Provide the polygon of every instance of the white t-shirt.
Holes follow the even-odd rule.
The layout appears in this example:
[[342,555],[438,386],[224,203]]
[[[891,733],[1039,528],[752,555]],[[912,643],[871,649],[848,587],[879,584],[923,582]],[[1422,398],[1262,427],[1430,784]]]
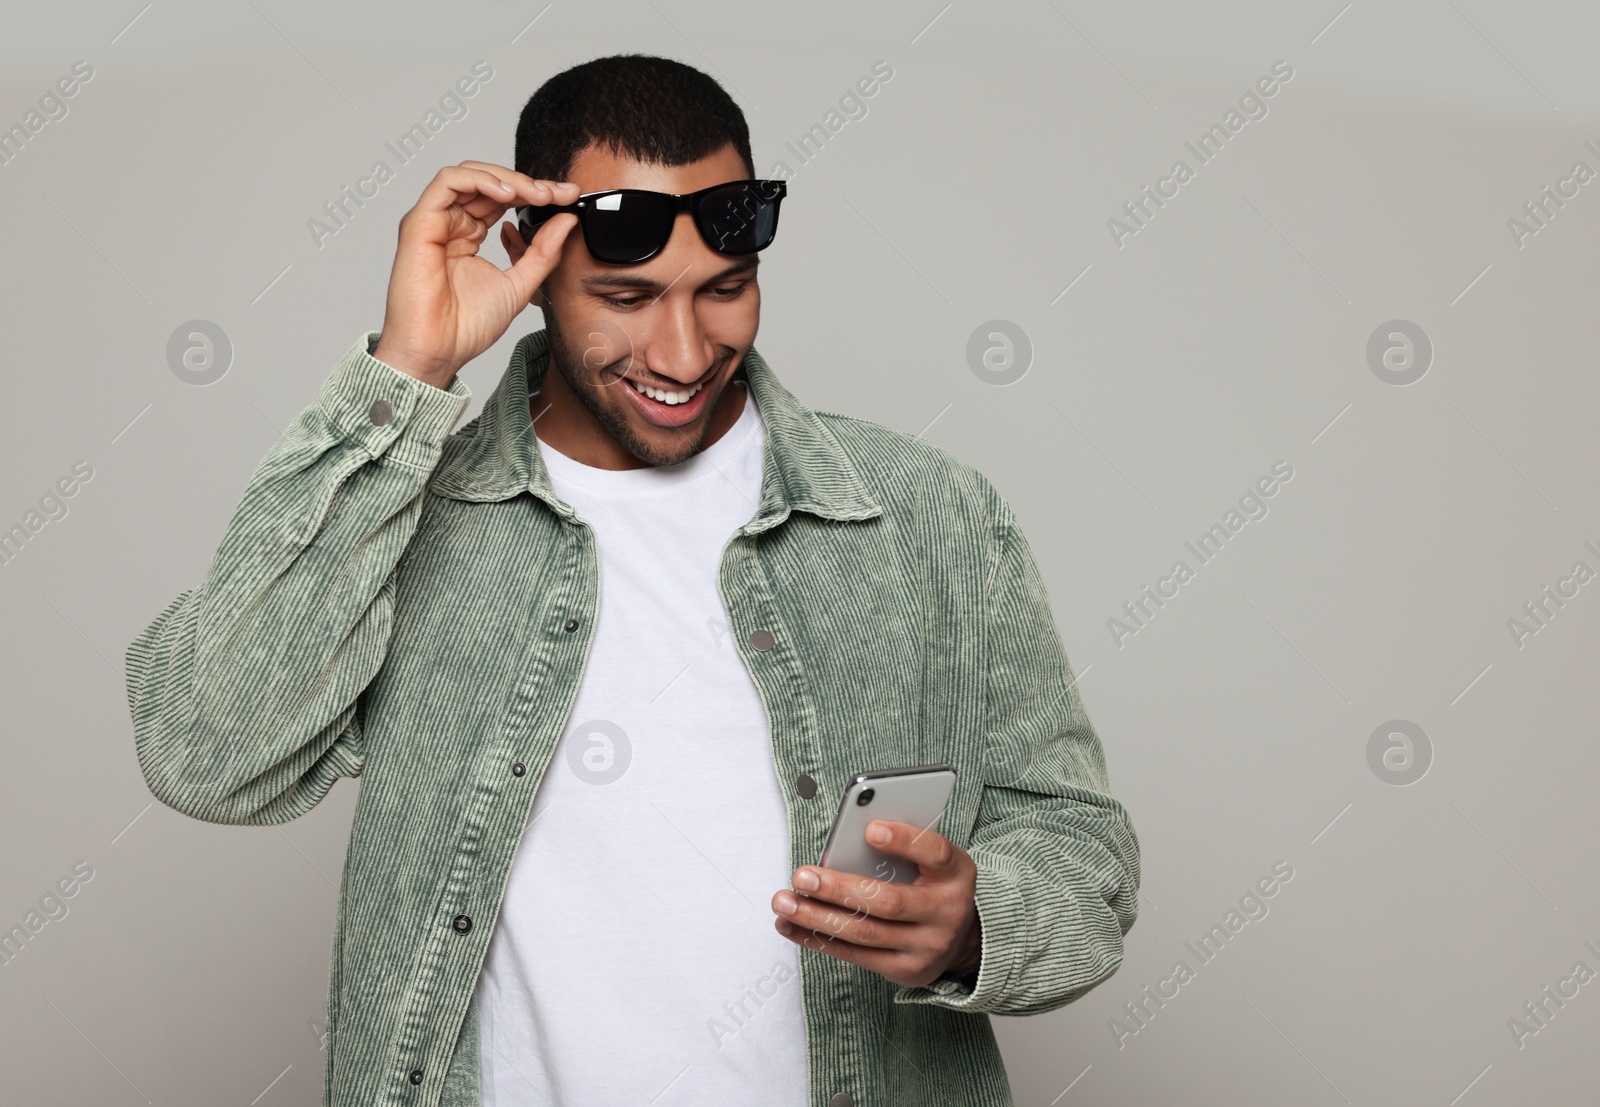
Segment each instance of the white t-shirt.
[[706,1103],[802,1107],[807,1101],[807,1058],[797,948],[774,930],[770,899],[790,879],[789,834],[763,704],[730,635],[716,579],[724,544],[757,511],[763,462],[763,423],[748,390],[739,419],[715,444],[675,466],[610,471],[586,466],[539,442],[556,494],[595,528],[601,568],[598,622],[572,713],[536,795],[477,987],[483,1107],[669,1107]]

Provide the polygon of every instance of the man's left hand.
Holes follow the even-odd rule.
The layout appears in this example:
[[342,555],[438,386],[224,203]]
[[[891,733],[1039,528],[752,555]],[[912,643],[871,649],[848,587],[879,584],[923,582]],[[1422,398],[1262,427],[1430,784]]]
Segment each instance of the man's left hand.
[[879,850],[916,863],[920,873],[913,884],[896,883],[815,866],[797,868],[791,880],[798,893],[779,890],[771,901],[777,931],[794,942],[876,972],[894,983],[910,987],[926,985],[947,972],[960,973],[978,966],[981,956],[981,927],[975,903],[976,867],[971,855],[936,832],[901,822],[874,819],[865,829],[867,843]]

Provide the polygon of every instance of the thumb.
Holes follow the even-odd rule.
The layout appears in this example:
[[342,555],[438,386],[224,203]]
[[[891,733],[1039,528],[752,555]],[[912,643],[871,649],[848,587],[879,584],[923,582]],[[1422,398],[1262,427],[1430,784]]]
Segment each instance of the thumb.
[[[526,302],[559,263],[565,239],[578,222],[577,215],[570,213],[559,213],[548,220],[537,230],[531,243],[516,262],[505,271],[506,278],[512,282],[520,301]],[[520,233],[513,229],[512,234]]]

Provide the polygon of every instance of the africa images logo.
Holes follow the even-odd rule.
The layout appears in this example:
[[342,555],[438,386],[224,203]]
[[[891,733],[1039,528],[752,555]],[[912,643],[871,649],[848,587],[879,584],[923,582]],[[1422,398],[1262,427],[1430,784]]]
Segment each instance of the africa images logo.
[[1181,587],[1196,578],[1199,568],[1214,560],[1230,540],[1245,528],[1249,522],[1265,519],[1270,510],[1266,501],[1276,495],[1294,476],[1294,470],[1286,461],[1280,460],[1245,493],[1237,499],[1237,509],[1230,509],[1220,522],[1214,524],[1193,541],[1183,543],[1186,549],[1197,562],[1192,568],[1186,559],[1177,560],[1166,575],[1158,579],[1153,590],[1145,583],[1136,599],[1124,602],[1122,612],[1127,622],[1114,616],[1107,619],[1107,628],[1119,650],[1125,647],[1126,639],[1139,633],[1171,599],[1178,595]]
[[1118,249],[1125,248],[1128,239],[1142,231],[1166,203],[1177,196],[1181,188],[1197,178],[1198,169],[1216,158],[1232,138],[1244,130],[1248,123],[1265,119],[1270,111],[1267,101],[1276,95],[1294,76],[1295,70],[1280,58],[1270,70],[1255,81],[1251,89],[1238,98],[1236,109],[1230,109],[1220,122],[1215,123],[1192,142],[1185,142],[1184,146],[1197,162],[1193,168],[1183,159],[1176,160],[1165,175],[1157,179],[1153,190],[1149,184],[1141,186],[1140,194],[1122,205],[1122,218],[1107,218],[1107,228]]

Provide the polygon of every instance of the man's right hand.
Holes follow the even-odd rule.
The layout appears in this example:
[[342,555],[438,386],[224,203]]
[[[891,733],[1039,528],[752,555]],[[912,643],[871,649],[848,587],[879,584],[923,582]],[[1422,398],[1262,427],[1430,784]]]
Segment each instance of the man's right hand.
[[574,183],[541,181],[492,163],[469,160],[440,170],[417,202],[400,220],[398,246],[387,294],[385,320],[373,357],[435,387],[447,390],[459,368],[497,341],[560,260],[564,240],[578,219],[564,212],[544,222],[521,259],[505,271],[476,252],[505,211],[523,204],[571,204],[580,196]]

